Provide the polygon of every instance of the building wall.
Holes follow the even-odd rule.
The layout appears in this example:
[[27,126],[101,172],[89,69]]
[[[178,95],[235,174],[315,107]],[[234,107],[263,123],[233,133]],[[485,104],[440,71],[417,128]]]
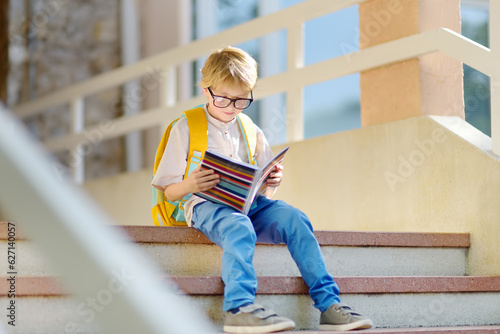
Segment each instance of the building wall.
[[[9,105],[14,106],[119,67],[122,59],[121,0],[94,0],[82,1],[52,0],[11,1],[10,20],[10,44]],[[140,58],[147,57],[191,41],[191,3],[181,0],[136,0],[134,4],[139,21],[137,29],[139,33],[138,50]],[[158,106],[159,94],[157,90],[142,91],[138,94],[118,88],[110,90],[85,98],[85,124],[89,126],[121,116],[128,105],[137,105],[138,112]],[[64,164],[74,168],[75,155],[85,154],[85,176],[86,180],[107,176],[125,171],[127,167],[125,161],[127,152],[124,138],[95,143],[84,153],[69,151],[57,154],[58,159]],[[50,110],[42,116],[33,117],[26,122],[31,131],[42,141],[71,132],[71,120],[68,104]],[[142,166],[151,166],[161,131],[155,128],[139,133],[142,147],[136,158]],[[191,96],[193,85],[191,81],[191,63],[178,69],[179,82],[178,93],[181,100]],[[131,24],[125,17],[123,24]]]
[[[51,0],[17,1],[12,0],[10,15],[10,54],[11,70],[9,76],[9,94],[8,103],[12,106],[41,96],[116,68],[121,65],[120,44],[119,0],[97,0],[81,1]],[[115,139],[94,145],[90,151],[86,153],[86,177],[91,178],[103,176],[122,171],[123,150],[121,140]],[[112,89],[85,99],[85,121],[87,125],[97,124],[103,120],[115,118],[121,114],[120,98],[121,89]],[[42,140],[68,133],[70,129],[70,121],[69,106],[65,105],[53,109],[44,115],[31,118],[26,122],[32,132]],[[58,156],[62,163],[68,165],[72,163],[75,152],[62,152]]]

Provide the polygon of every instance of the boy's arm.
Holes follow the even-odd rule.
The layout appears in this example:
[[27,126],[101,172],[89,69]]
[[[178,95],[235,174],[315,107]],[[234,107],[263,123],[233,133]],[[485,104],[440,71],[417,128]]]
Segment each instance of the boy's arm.
[[271,199],[272,197],[275,193],[277,189],[276,187],[268,187],[265,192],[264,194],[267,198]]
[[200,167],[198,167],[185,179],[177,183],[169,184],[171,185],[166,186],[164,191],[165,195],[169,201],[174,202],[181,199],[185,196],[190,193],[194,193],[211,189],[219,183],[219,175],[214,172],[214,170],[208,170],[200,171]]

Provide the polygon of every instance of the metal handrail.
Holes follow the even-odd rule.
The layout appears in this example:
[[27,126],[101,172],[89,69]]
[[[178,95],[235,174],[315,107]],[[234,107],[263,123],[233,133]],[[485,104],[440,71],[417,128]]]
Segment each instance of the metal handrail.
[[[437,29],[368,48],[308,66],[304,66],[303,24],[308,20],[328,14],[367,1],[365,0],[310,0],[275,13],[259,18],[212,36],[188,44],[143,60],[133,65],[117,69],[14,108],[17,115],[21,118],[33,116],[49,108],[69,102],[76,119],[81,119],[84,97],[125,83],[129,81],[155,72],[164,73],[161,85],[159,106],[134,115],[113,120],[113,130],[102,134],[103,140],[123,135],[155,126],[164,126],[184,110],[204,101],[200,96],[178,103],[175,99],[175,67],[184,62],[193,60],[207,54],[215,48],[230,44],[239,44],[284,29],[288,31],[288,67],[285,72],[258,80],[256,98],[261,99],[277,93],[285,92],[287,97],[287,142],[303,140],[303,125],[302,90],[305,86],[351,74],[429,53],[441,51],[459,60],[491,77],[491,91],[500,86],[500,50],[500,6],[499,1],[490,1],[490,48],[485,47],[459,34],[447,29]],[[77,149],[86,138],[84,130],[78,130],[73,133],[56,139],[50,139],[45,143],[50,150],[55,152],[67,149]],[[491,106],[492,120],[492,151],[500,156],[500,94],[492,94]],[[95,126],[84,129],[88,131],[96,131]]]

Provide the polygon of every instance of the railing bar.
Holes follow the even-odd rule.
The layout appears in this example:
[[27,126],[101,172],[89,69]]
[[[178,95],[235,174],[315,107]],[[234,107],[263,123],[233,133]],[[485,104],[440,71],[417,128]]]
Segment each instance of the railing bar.
[[288,53],[287,51],[288,59],[288,64],[287,66],[289,71],[292,70],[292,71],[298,68],[302,68],[304,65],[304,59],[305,55],[304,46],[304,25],[301,21],[293,24],[288,27]]
[[[490,49],[481,46],[454,32],[447,29],[440,28],[435,30],[393,41],[319,63],[311,65],[306,68],[300,68],[260,80],[256,94],[258,99],[294,88],[290,85],[300,80],[302,87],[312,84],[388,64],[394,62],[401,61],[431,52],[442,50],[452,56],[468,64],[486,74],[491,75],[493,68],[490,56]],[[63,138],[49,142],[49,147],[59,150],[63,148],[60,142]],[[151,75],[156,76],[161,75],[153,69],[149,69]],[[72,136],[72,140],[82,140],[82,136]],[[178,110],[182,111],[181,106],[177,105],[171,111]],[[141,126],[136,126],[130,130],[137,130]],[[183,107],[187,105],[188,108],[192,106],[184,102]],[[292,130],[295,134],[297,127],[294,126]],[[115,132],[110,137],[117,136]],[[170,106],[170,102],[164,102]],[[293,119],[292,114],[288,117]],[[153,125],[147,123],[148,127]],[[297,59],[291,61],[297,62]]]
[[500,2],[497,0],[489,0],[489,40],[490,38],[489,44],[490,48],[495,54],[500,53]]
[[495,74],[491,76],[490,81],[491,92],[490,96],[491,102],[490,100],[491,109],[490,111],[491,123],[492,152],[496,155],[500,157],[500,69]]
[[162,73],[161,79],[159,87],[160,87],[159,94],[159,107],[169,108],[174,106],[177,102],[177,75],[175,65],[170,67],[165,67]]
[[[436,47],[430,46],[419,47],[414,45],[419,43],[416,41],[422,37],[418,35],[414,35],[405,38],[365,49],[349,54],[330,59],[303,67],[289,72],[285,72],[271,77],[267,77],[260,80],[256,90],[256,97],[260,99],[272,95],[285,91],[291,85],[296,81],[300,81],[301,85],[305,86],[367,70],[373,68],[416,57],[436,51]],[[398,48],[397,54],[384,56],[388,50]]]
[[286,119],[286,138],[287,142],[292,142],[299,141],[304,139],[304,125],[303,102],[303,87],[296,87],[287,91],[286,100],[286,106],[287,110]]
[[[81,142],[78,142],[74,145],[69,147],[73,153],[71,159],[73,179],[76,184],[83,184],[85,177],[85,158],[83,152],[84,147]],[[81,96],[71,101],[70,110],[71,114],[72,134],[75,135],[82,133],[84,129],[85,125],[84,104],[84,100]]]
[[[256,90],[256,98],[262,98],[282,92],[292,83],[298,80],[304,86],[356,73],[397,62],[413,58],[430,53],[439,51],[438,45],[445,44],[443,40],[447,39],[451,40],[456,48],[460,48],[464,45],[467,45],[467,41],[455,38],[455,36],[449,34],[448,30],[440,28],[439,29],[425,32],[421,34],[409,36],[401,39],[378,45],[352,53],[313,64],[297,70],[294,72],[285,72],[271,77],[267,77],[260,80]],[[487,63],[489,56],[489,48],[477,49],[473,48],[474,56]],[[445,50],[445,52],[459,59],[467,57],[460,53],[460,49],[454,52],[454,48],[449,48],[452,50]],[[473,65],[486,72],[490,72],[488,65],[480,64],[478,60]],[[420,43],[421,40],[428,40],[429,35],[435,41],[432,43]]]
[[335,1],[309,0],[268,15],[257,18],[249,22],[224,31],[220,33],[191,43],[143,60],[135,64],[113,70],[95,77],[84,82],[45,96],[38,99],[15,107],[14,110],[20,119],[35,115],[53,106],[64,104],[70,99],[79,96],[87,96],[103,90],[118,86],[126,82],[143,76],[145,71],[153,71],[162,66],[176,66],[181,63],[201,57],[218,47],[238,44],[244,41],[251,40],[288,27],[290,21],[303,22],[315,17],[323,16],[336,11],[367,1],[368,0],[339,0]]
[[[126,164],[126,172],[134,172],[139,171],[142,167],[142,150],[143,152],[142,136],[140,132],[133,129],[125,137],[125,150],[126,154],[125,158]],[[137,97],[137,92],[141,92],[141,86],[137,79],[126,83],[123,87],[122,96],[123,102],[123,112],[125,117],[130,117],[139,113],[140,113],[142,99]]]
[[491,49],[484,46],[457,33],[447,28],[441,28],[434,30],[440,35],[438,40],[434,40],[436,48],[445,53],[487,75],[491,75],[493,67],[492,68],[493,63],[491,60]]
[[[105,131],[102,131],[101,125],[95,125],[85,130],[90,133],[100,130],[100,140],[102,141],[122,136],[132,131],[136,131],[151,128],[160,124],[168,124],[180,115],[181,112],[203,103],[205,97],[199,96],[197,97],[180,103],[169,109],[168,112],[163,108],[159,108],[151,109],[129,117],[123,117],[116,119],[111,123],[106,125]],[[79,143],[85,143],[89,140],[84,133],[80,133],[50,140],[45,143],[45,147],[52,152],[58,152],[66,149],[70,146]]]
[[[303,101],[303,83],[299,80],[293,80],[294,85],[286,90],[286,134],[287,142],[299,141],[304,139],[304,124]],[[288,73],[293,74],[304,67],[304,59],[305,55],[304,46],[304,24],[300,21],[289,26],[288,31],[288,48],[287,52],[288,56]]]
[[489,24],[490,47],[491,51],[491,62],[493,66],[493,72],[490,78],[490,91],[491,107],[490,111],[491,115],[491,127],[492,147],[492,151],[495,155],[500,156],[500,2],[497,0],[490,0],[489,3],[489,10],[490,15]]
[[[302,87],[312,84],[367,70],[375,66],[380,66],[408,59],[439,50],[433,45],[419,46],[419,39],[426,39],[425,35],[433,35],[440,36],[436,31],[429,31],[419,35],[414,35],[398,40],[364,49],[354,53],[327,60],[273,76],[260,79],[255,92],[255,98],[260,99],[292,89],[294,82],[300,82]],[[145,111],[129,118],[119,118],[113,124],[113,129],[103,134],[105,139],[117,137],[130,131],[148,128],[161,123],[167,124],[183,111],[203,102],[204,96],[198,97],[179,103],[165,111],[165,108],[154,109],[150,111]],[[81,134],[74,136],[54,139],[45,143],[48,149],[56,152],[63,149],[69,144],[85,140],[85,136]],[[398,49],[397,53],[387,54],[388,49]],[[480,52],[487,54],[486,49]],[[439,40],[433,44],[440,44]],[[94,128],[89,128],[90,133]],[[442,36],[448,36],[446,32]]]
[[77,133],[81,132],[84,128],[84,102],[83,98],[79,97],[77,98],[72,100],[71,102],[70,109],[71,109],[72,131],[73,133]]
[[[300,81],[303,86],[358,72],[370,68],[369,60],[373,60],[372,47],[351,55],[351,57],[360,57],[359,61],[349,64],[344,56],[328,60],[289,72],[282,73],[275,76],[260,79],[256,93],[256,98],[259,99],[285,91],[291,82],[295,82]],[[147,128],[153,126],[157,122],[163,119],[173,120],[177,114],[197,104],[203,103],[203,97],[199,96],[171,107],[166,114],[164,109],[157,109],[153,111],[146,111],[131,117],[117,119],[113,125],[114,129],[103,134],[104,139],[116,137],[127,133],[127,131]],[[46,145],[49,150],[54,151],[62,150],[72,143],[85,140],[85,136],[82,134],[69,137],[55,139],[47,142]],[[432,50],[427,49],[422,52],[413,52],[408,48],[404,48],[406,58],[411,58],[421,54],[431,52]],[[381,66],[385,63],[394,61],[390,58],[386,58],[377,65]],[[413,44],[414,36],[409,36],[407,44]],[[381,45],[377,48],[386,48],[387,46]],[[90,132],[95,129],[92,127],[87,130]],[[164,117],[169,115],[173,115],[170,117]],[[385,52],[381,50],[377,52]]]

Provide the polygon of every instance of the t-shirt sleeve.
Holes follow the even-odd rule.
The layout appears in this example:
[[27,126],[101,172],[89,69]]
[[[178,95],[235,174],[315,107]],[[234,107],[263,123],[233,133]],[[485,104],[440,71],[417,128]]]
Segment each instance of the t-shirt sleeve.
[[165,187],[171,184],[177,183],[183,180],[183,179],[187,164],[187,158],[189,147],[189,130],[186,118],[180,118],[172,128],[170,134],[165,150],[151,184],[160,191],[164,191]]

